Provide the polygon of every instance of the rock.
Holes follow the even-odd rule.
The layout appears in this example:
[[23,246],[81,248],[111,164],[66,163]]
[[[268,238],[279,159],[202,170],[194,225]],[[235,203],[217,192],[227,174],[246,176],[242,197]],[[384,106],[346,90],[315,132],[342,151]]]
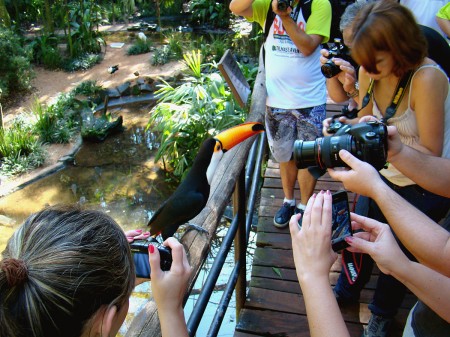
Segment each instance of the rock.
[[126,82],[118,86],[117,89],[120,94],[120,96],[129,95],[131,94],[131,88],[130,90],[131,84],[129,81]]
[[139,85],[141,92],[152,92],[154,91],[153,87],[146,83],[144,83]]
[[118,89],[116,88],[110,88],[106,89],[106,94],[111,98],[119,98],[121,95]]

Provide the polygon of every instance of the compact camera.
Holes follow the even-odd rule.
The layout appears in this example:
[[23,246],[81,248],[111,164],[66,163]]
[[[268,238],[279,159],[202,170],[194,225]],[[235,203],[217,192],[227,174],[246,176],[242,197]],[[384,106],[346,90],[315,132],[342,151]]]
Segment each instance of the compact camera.
[[170,270],[172,263],[172,256],[170,247],[165,246],[160,243],[153,238],[151,238],[144,240],[137,240],[133,241],[130,245],[131,253],[132,253],[135,266],[136,276],[137,277],[150,279],[150,275],[151,271],[149,263],[148,249],[149,245],[153,245],[159,251],[160,257],[160,266],[163,271],[167,271]]
[[283,11],[287,10],[287,8],[291,6],[291,2],[293,1],[289,0],[278,0],[278,2],[277,9]]
[[332,60],[333,57],[338,58],[345,60],[349,62],[354,66],[356,65],[350,55],[349,49],[345,46],[339,38],[334,38],[334,46],[328,50],[329,54],[327,58],[330,59],[326,63],[321,66],[321,70],[323,75],[327,78],[331,78],[340,73],[341,71],[340,67],[335,64]]
[[332,249],[337,252],[349,246],[345,239],[347,237],[353,235],[351,224],[350,215],[347,192],[345,191],[339,191],[332,194],[332,238],[331,236]]
[[321,169],[348,166],[339,158],[339,152],[342,148],[348,151],[359,159],[368,163],[375,167],[375,169],[380,170],[385,166],[387,157],[387,130],[385,125],[376,121],[370,121],[353,125],[343,124],[335,125],[336,131],[335,135],[326,137],[320,137],[313,141],[296,140],[294,146],[293,157],[297,168],[302,169],[313,166],[317,166]]

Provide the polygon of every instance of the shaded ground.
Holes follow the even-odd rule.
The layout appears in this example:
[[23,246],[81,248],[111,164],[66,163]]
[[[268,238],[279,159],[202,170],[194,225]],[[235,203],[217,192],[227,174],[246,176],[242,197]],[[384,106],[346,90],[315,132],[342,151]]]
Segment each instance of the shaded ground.
[[[34,68],[36,76],[32,81],[33,89],[31,93],[23,97],[12,106],[3,110],[6,125],[16,116],[21,113],[29,110],[36,98],[43,104],[48,104],[62,92],[69,92],[82,82],[88,80],[96,80],[98,84],[105,88],[111,88],[121,84],[128,80],[136,80],[134,72],[138,71],[141,77],[147,76],[151,77],[164,76],[169,76],[178,72],[183,68],[183,63],[178,61],[171,62],[162,66],[152,66],[150,62],[153,52],[139,55],[133,55],[129,56],[125,53],[131,44],[126,44],[120,49],[110,47],[110,42],[120,42],[120,40],[108,38],[103,61],[92,68],[84,71],[80,71],[69,73],[62,71],[52,71],[37,67]],[[0,176],[0,197],[6,192],[14,188],[52,168],[62,156],[71,151],[76,144],[76,139],[71,144],[53,144],[47,147],[47,156],[45,164],[33,171],[23,175],[9,179]],[[115,73],[111,75],[106,71],[109,66],[119,64],[119,70]],[[125,29],[124,27],[118,26],[108,29],[115,30]]]

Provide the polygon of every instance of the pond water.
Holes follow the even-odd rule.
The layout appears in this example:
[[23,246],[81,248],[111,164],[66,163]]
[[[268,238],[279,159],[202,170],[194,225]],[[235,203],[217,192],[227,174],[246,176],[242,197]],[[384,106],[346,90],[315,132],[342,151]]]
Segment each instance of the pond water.
[[[153,104],[143,104],[129,108],[119,108],[111,111],[112,117],[123,116],[125,132],[109,137],[102,143],[84,143],[77,155],[73,164],[59,171],[0,199],[0,215],[12,219],[13,225],[0,225],[0,252],[4,249],[7,241],[15,230],[30,214],[39,210],[46,206],[61,203],[81,203],[89,208],[102,210],[114,218],[124,230],[140,228],[147,231],[146,223],[159,206],[173,191],[175,187],[168,184],[159,165],[153,162],[158,146],[155,135],[149,130],[145,129]],[[136,287],[131,297],[129,313],[118,335],[124,335],[134,316],[151,297],[150,282],[146,282]],[[194,294],[199,293],[228,227],[228,222],[224,220],[219,227],[212,244],[211,250],[194,287]],[[223,292],[219,290],[214,292],[197,333],[198,337],[206,335],[211,319],[213,318]],[[235,309],[235,299],[233,298],[228,309],[219,336],[233,336],[236,318]],[[234,253],[230,252],[218,282],[219,287],[227,283],[229,275],[234,265]],[[198,295],[191,295],[185,307],[187,320]],[[253,248],[249,248],[247,273],[249,273]]]

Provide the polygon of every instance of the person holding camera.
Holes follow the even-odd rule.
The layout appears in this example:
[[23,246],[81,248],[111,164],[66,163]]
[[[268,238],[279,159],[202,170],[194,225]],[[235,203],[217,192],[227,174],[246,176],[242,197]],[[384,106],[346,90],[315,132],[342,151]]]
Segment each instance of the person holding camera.
[[[263,27],[273,12],[275,16],[267,36],[264,47],[267,95],[265,123],[270,149],[274,159],[280,163],[280,173],[284,195],[283,204],[274,217],[274,225],[279,228],[287,227],[291,216],[294,212],[302,213],[309,198],[313,193],[316,181],[307,169],[297,169],[292,159],[293,146],[296,139],[312,140],[321,135],[322,122],[326,115],[326,93],[325,80],[320,71],[319,60],[321,43],[327,42],[330,35],[331,15],[331,6],[328,0],[315,0],[308,4],[304,1],[268,0],[231,0],[230,10],[237,15],[244,16],[247,20],[257,22]],[[297,206],[294,196],[294,187],[297,179],[300,187],[301,199]],[[305,6],[310,6],[310,16],[305,20]]]
[[[359,11],[353,22],[351,39],[352,57],[360,66],[359,73],[359,100],[361,108],[357,118],[353,120],[340,120],[352,124],[369,120],[374,116],[388,125],[395,125],[404,144],[424,153],[439,157],[450,158],[450,102],[448,78],[442,69],[433,61],[425,56],[427,52],[425,39],[409,10],[392,0],[386,0],[368,3]],[[363,335],[367,336],[384,336],[404,297],[405,286],[391,276],[382,273],[379,277],[374,297],[369,307],[373,314]],[[388,168],[380,171],[387,184],[406,200],[410,202],[436,222],[444,217],[449,207],[449,199],[434,194],[420,187],[413,181],[401,173],[392,163],[388,163]],[[357,281],[353,285],[342,272],[334,290],[337,297],[341,303],[357,301],[361,290],[370,276],[372,264],[365,259]],[[357,213],[366,215],[381,222],[387,221],[375,201],[365,198],[359,198],[357,205]],[[324,130],[329,126],[329,120],[324,123]],[[362,209],[363,204],[367,205],[366,210]]]
[[[329,173],[332,178],[343,182],[346,189],[372,198],[379,206],[389,223],[401,242],[414,256],[423,265],[445,276],[447,284],[450,276],[449,254],[450,236],[450,211],[441,227],[409,203],[383,182],[378,173],[371,165],[356,158],[346,151],[342,151],[338,154],[351,170],[329,169]],[[450,159],[428,155],[403,145],[394,126],[389,126],[388,130],[389,136],[389,161],[398,165],[399,170],[427,190],[445,197],[450,197]],[[408,275],[391,274],[405,284],[419,297],[419,301],[411,311],[404,331],[413,331],[412,335],[421,335],[446,336],[450,335],[449,310],[439,302],[434,301],[429,284],[419,285],[415,283],[416,279],[403,278]],[[368,246],[364,248],[351,244],[362,252],[370,254],[379,266],[381,262],[374,256],[374,249]],[[409,261],[405,264],[391,256],[390,260],[399,266],[406,266],[410,263],[415,266],[413,262]],[[444,285],[437,287],[441,295],[445,294]],[[377,254],[382,256],[388,252],[379,250]],[[425,273],[430,275],[431,280],[433,273],[425,269]],[[385,226],[380,224],[375,227]],[[448,298],[443,297],[448,303]],[[409,272],[409,275],[416,275]]]
[[[129,299],[135,285],[135,273],[129,242],[146,236],[139,231],[124,232],[114,220],[102,212],[87,210],[72,206],[53,206],[31,215],[17,230],[8,241],[0,262],[0,336],[115,336],[126,317],[129,305]],[[173,262],[170,272],[161,272],[159,265],[159,254],[153,245],[149,246],[149,262],[151,266],[153,296],[157,304],[162,336],[188,336],[182,305],[191,270],[182,245],[170,237],[164,244],[172,248]]]
[[[298,278],[304,298],[311,336],[350,336],[329,283],[329,271],[337,257],[331,246],[332,206],[332,198],[330,192],[321,192],[311,197],[305,210],[302,228],[298,226],[299,215],[292,216],[290,223],[294,261]],[[394,276],[406,284],[416,295],[439,313],[443,330],[436,334],[442,326],[435,321],[431,330],[425,330],[423,335],[445,336],[444,331],[448,334],[450,317],[449,296],[450,284],[448,276],[450,271],[447,261],[442,261],[442,255],[449,255],[441,251],[435,256],[433,252],[419,264],[409,260],[399,247],[388,225],[351,213],[353,231],[364,230],[344,239],[350,246],[349,250],[369,254],[374,258],[382,271]],[[346,182],[358,187],[362,185],[370,191],[366,172],[376,180],[377,172],[370,164],[360,161],[347,152],[342,151],[341,156],[352,167],[352,171],[335,171],[330,169],[330,173],[342,173]],[[414,225],[422,221],[424,226],[429,226],[433,233],[434,244],[439,243],[439,247],[444,248],[441,243],[449,242],[449,234],[399,197],[393,192],[392,197],[398,201],[400,206],[405,206],[410,209],[417,218],[411,220]],[[431,240],[425,239],[415,230],[408,234],[417,244],[413,252],[421,255],[430,248]],[[394,218],[397,225],[408,227],[407,221],[398,216]],[[436,265],[436,259],[441,260],[441,266],[434,271],[430,265]],[[377,186],[381,191],[383,182],[378,178]],[[383,191],[390,193],[388,186]],[[354,182],[355,174],[359,179]],[[325,316],[327,320],[325,325],[323,321]]]
[[[345,10],[341,17],[340,24],[340,28],[343,38],[344,52],[336,56],[327,49],[322,49],[320,61],[322,68],[328,64],[334,64],[337,69],[331,76],[327,76],[326,82],[328,94],[333,101],[339,103],[349,101],[348,111],[358,107],[359,101],[359,95],[358,70],[349,53],[348,48],[351,48],[352,38],[352,24],[354,19],[360,10],[365,7],[371,0],[361,0],[349,5]],[[432,59],[446,72],[448,77],[450,74],[450,47],[442,36],[437,32],[428,26],[420,25],[419,26],[427,41],[428,56]],[[329,118],[325,123],[329,124]]]

